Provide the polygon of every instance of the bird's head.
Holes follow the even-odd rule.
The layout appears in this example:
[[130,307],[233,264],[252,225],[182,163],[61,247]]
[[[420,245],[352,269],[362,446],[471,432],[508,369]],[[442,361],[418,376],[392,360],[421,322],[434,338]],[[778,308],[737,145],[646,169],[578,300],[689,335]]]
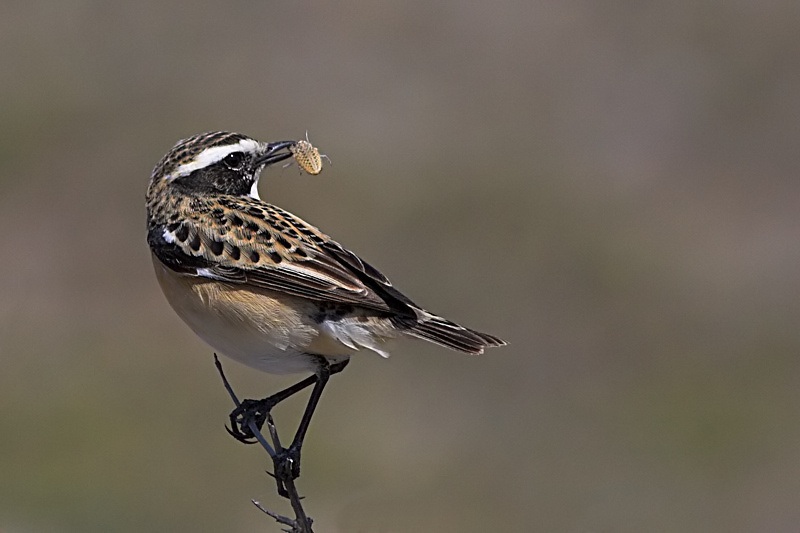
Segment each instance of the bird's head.
[[265,167],[292,157],[290,149],[297,142],[293,141],[284,141],[264,143],[238,133],[222,132],[209,132],[196,135],[180,141],[164,156],[154,169],[151,177],[148,195],[156,191],[170,190],[177,192],[207,194],[225,194],[258,198],[257,184],[261,170]]

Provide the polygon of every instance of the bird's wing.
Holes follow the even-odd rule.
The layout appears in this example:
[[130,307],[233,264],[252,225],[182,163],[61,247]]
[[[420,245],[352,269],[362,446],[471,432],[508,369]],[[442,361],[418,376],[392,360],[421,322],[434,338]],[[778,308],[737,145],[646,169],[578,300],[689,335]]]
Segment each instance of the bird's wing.
[[311,225],[280,208],[253,199],[227,196],[213,199],[192,199],[184,206],[177,222],[150,229],[149,239],[151,247],[158,258],[173,270],[187,274],[278,291],[295,296],[333,303],[343,303],[413,319],[421,316],[422,310],[392,286],[388,279],[376,269]]

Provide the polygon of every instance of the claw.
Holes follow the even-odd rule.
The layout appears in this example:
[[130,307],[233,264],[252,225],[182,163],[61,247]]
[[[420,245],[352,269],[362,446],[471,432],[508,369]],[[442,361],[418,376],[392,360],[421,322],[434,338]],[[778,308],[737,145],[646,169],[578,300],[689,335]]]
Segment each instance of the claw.
[[234,438],[238,441],[244,444],[254,444],[258,441],[253,437],[252,439],[245,435],[240,431],[239,432],[237,426],[237,431],[231,430],[226,424],[225,428],[228,433]]
[[251,444],[257,442],[255,436],[250,428],[250,422],[254,422],[259,431],[265,423],[270,411],[274,406],[274,402],[269,399],[259,400],[246,399],[231,412],[229,416],[231,427],[225,429],[237,440],[246,444]]

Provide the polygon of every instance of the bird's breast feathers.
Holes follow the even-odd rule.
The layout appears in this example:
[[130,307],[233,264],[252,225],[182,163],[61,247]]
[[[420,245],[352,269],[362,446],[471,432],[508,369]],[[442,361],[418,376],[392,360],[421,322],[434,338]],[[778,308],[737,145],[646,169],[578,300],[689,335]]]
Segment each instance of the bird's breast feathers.
[[282,374],[313,370],[316,362],[309,354],[325,356],[333,363],[347,358],[362,347],[388,357],[385,342],[398,334],[389,320],[359,312],[352,308],[333,307],[277,291],[245,285],[238,285],[194,275],[178,273],[166,266],[154,255],[153,260],[158,280],[170,305],[198,336],[221,353],[249,366],[272,373]]

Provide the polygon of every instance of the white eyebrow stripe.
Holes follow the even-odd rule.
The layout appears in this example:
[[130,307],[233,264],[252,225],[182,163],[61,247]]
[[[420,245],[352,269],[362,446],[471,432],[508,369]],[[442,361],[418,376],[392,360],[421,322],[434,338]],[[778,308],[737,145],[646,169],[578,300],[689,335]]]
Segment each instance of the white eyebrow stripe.
[[169,180],[188,175],[197,170],[218,162],[228,155],[235,152],[256,152],[260,146],[259,142],[252,139],[244,139],[235,144],[211,147],[204,150],[197,155],[193,160],[178,167],[168,178]]

